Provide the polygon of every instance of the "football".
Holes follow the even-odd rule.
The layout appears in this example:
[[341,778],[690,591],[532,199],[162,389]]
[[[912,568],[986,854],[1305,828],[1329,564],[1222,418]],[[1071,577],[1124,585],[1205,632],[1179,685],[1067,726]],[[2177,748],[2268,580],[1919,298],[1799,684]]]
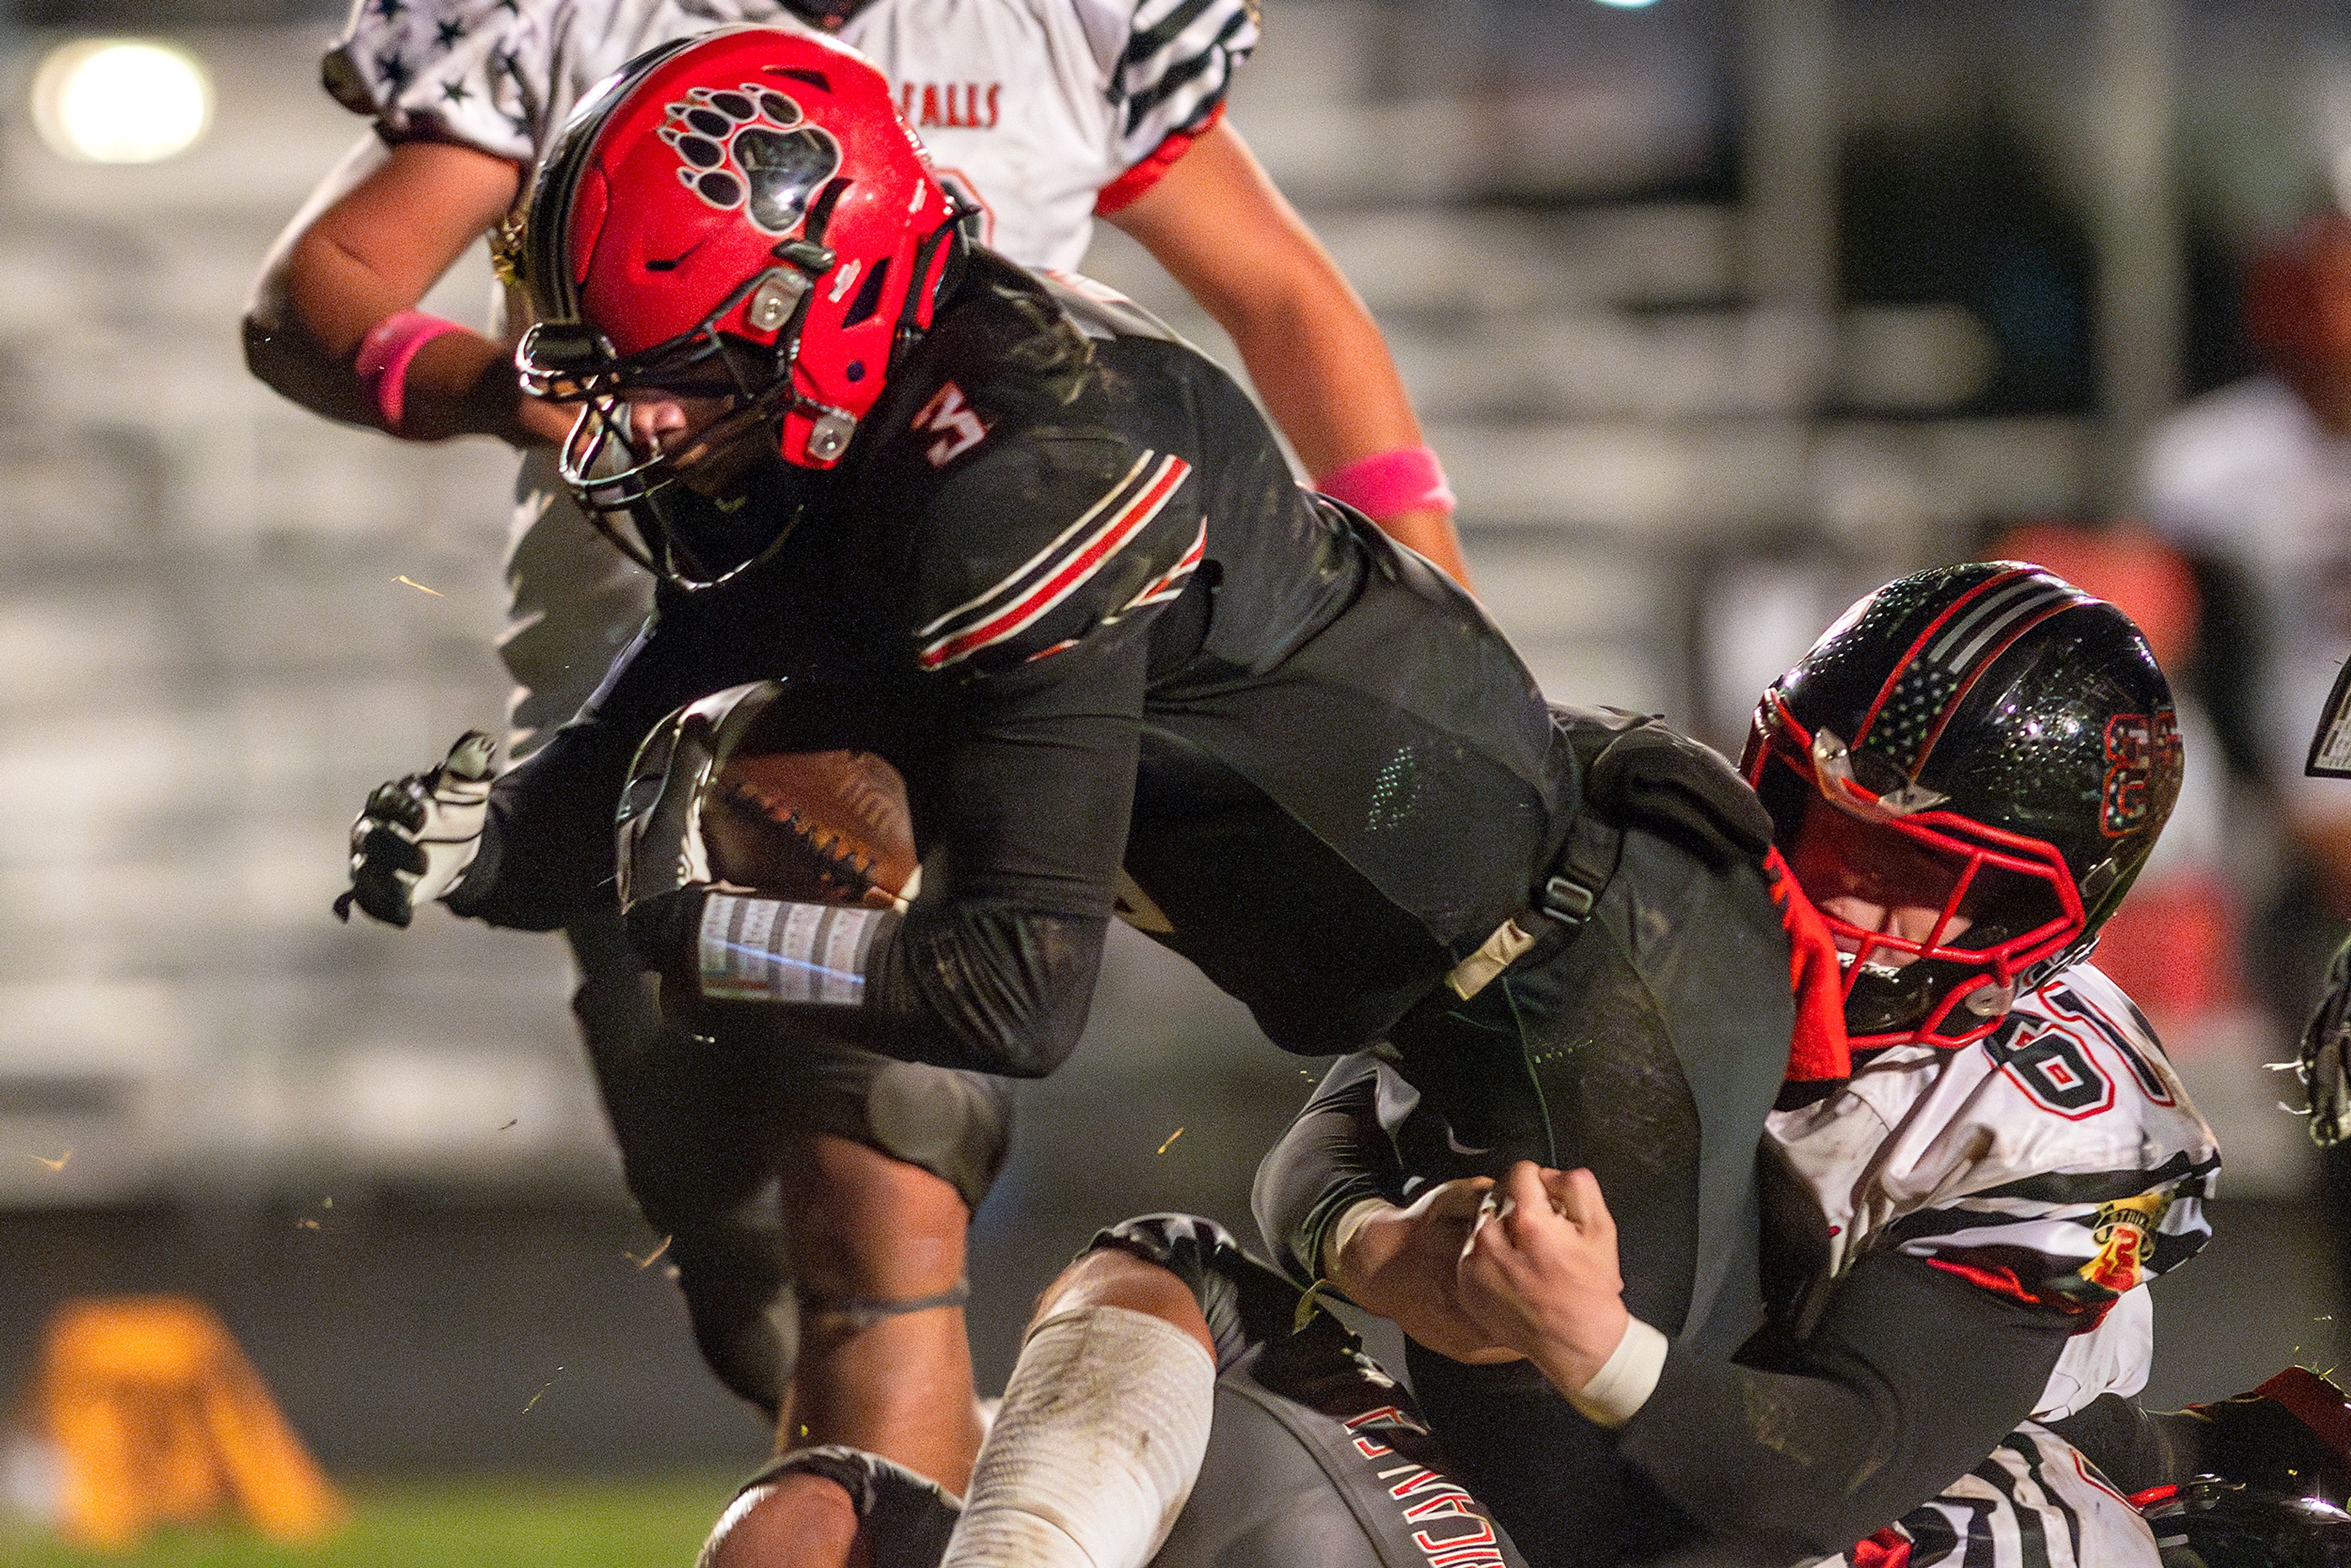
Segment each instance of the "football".
[[852,904],[883,909],[902,906],[913,894],[918,865],[904,779],[891,764],[869,751],[739,752],[726,760],[705,800],[700,822],[712,873],[726,883],[795,902]]

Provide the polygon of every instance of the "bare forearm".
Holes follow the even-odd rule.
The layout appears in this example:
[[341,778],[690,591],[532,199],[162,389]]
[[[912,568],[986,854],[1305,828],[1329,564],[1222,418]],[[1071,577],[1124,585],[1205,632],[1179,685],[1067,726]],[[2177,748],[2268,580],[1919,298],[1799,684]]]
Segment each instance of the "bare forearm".
[[337,353],[299,327],[273,326],[249,316],[245,325],[246,361],[252,373],[292,402],[339,422],[387,430],[406,439],[433,442],[461,434],[488,434],[518,447],[559,442],[569,423],[569,410],[524,396],[517,382],[508,347],[466,329],[444,333],[419,349],[405,375],[402,417],[393,431],[381,404],[355,366],[356,346]]
[[1291,275],[1264,292],[1212,295],[1202,301],[1231,338],[1266,407],[1311,474],[1327,474],[1375,453],[1420,444],[1423,435],[1379,329],[1353,290],[1323,257],[1320,267],[1300,258]]
[[[1328,253],[1274,186],[1230,124],[1222,122],[1200,137],[1151,190],[1115,214],[1113,221],[1145,246],[1230,336],[1270,413],[1312,476],[1329,476],[1373,456],[1419,448],[1424,436],[1376,321]],[[1374,517],[1383,528],[1466,583],[1466,573],[1447,508],[1406,501]]]
[[516,166],[473,149],[425,142],[384,149],[371,139],[358,146],[319,188],[275,246],[256,285],[245,323],[246,359],[252,372],[288,398],[329,417],[423,441],[481,433],[520,445],[558,440],[569,423],[566,411],[523,397],[513,373],[507,346],[451,323],[402,357],[390,391],[360,363],[371,334],[413,308],[438,277],[503,214],[520,182]]

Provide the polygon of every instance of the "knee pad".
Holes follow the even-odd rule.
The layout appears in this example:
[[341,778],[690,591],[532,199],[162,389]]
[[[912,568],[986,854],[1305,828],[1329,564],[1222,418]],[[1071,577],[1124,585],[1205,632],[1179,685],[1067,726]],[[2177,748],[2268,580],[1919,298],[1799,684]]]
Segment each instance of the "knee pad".
[[[1207,1324],[1221,1369],[1230,1366],[1253,1346],[1284,1343],[1301,1332],[1300,1305],[1303,1293],[1283,1275],[1244,1252],[1230,1233],[1211,1219],[1182,1214],[1156,1214],[1129,1219],[1098,1232],[1086,1250],[1107,1249],[1123,1251],[1171,1271],[1190,1290]],[[1352,1350],[1354,1337],[1327,1313],[1315,1316],[1311,1332],[1341,1335]]]
[[1014,1116],[1013,1091],[1009,1081],[987,1075],[883,1059],[865,1076],[861,1131],[851,1134],[893,1157],[931,1172],[956,1187],[967,1208],[976,1213],[990,1191],[1009,1154]]

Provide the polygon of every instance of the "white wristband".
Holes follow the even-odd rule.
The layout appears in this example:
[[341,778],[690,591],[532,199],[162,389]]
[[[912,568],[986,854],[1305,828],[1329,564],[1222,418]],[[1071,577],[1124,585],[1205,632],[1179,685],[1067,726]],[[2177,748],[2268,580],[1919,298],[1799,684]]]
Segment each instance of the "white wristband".
[[1325,1231],[1321,1255],[1316,1260],[1320,1276],[1326,1280],[1335,1280],[1338,1260],[1348,1243],[1366,1222],[1394,1207],[1382,1198],[1368,1196],[1351,1204]]
[[1621,1427],[1644,1406],[1660,1378],[1669,1343],[1661,1332],[1639,1319],[1631,1317],[1618,1345],[1602,1367],[1581,1390],[1568,1395],[1569,1401],[1584,1417],[1610,1429]]

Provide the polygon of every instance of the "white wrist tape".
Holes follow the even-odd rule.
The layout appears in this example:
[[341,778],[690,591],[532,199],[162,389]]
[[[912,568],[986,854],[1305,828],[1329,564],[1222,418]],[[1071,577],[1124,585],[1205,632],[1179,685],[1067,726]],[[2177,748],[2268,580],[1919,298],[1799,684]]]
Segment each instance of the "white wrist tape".
[[1570,1404],[1594,1424],[1612,1428],[1622,1427],[1646,1402],[1660,1377],[1668,1347],[1667,1338],[1658,1330],[1636,1318],[1631,1318],[1615,1351],[1583,1389],[1568,1396]]
[[1393,1207],[1379,1197],[1364,1197],[1349,1206],[1326,1231],[1321,1255],[1316,1260],[1320,1276],[1325,1280],[1336,1280],[1338,1261],[1348,1244],[1366,1222]]
[[789,902],[764,897],[713,892],[705,899],[696,947],[701,995],[713,999],[861,1006],[865,997],[865,967],[881,927],[881,912],[859,907]]
[[1113,1306],[1090,1306],[1054,1315],[1029,1333],[977,1463],[964,1509],[939,1568],[1141,1568],[1164,1542],[1190,1492],[1207,1447],[1214,1401],[1216,1366],[1192,1335],[1150,1314]]

